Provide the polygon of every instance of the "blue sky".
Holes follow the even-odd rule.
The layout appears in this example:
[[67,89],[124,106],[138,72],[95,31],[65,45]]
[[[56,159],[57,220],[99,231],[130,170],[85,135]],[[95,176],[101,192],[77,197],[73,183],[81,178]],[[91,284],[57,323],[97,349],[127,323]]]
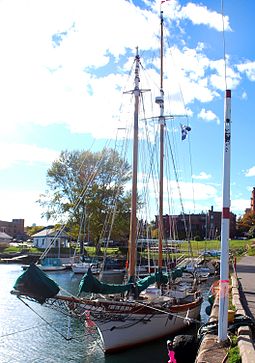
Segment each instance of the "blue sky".
[[[88,149],[93,145],[94,150],[102,148],[108,138],[114,139],[119,125],[117,120],[122,97],[121,91],[137,46],[143,55],[154,55],[155,64],[149,75],[155,77],[158,63],[159,1],[96,0],[96,2],[83,0],[1,0],[0,5],[0,95],[1,99],[0,116],[1,121],[0,144],[1,157],[0,162],[0,219],[25,218],[25,225],[48,223],[40,217],[42,211],[36,201],[46,188],[46,173],[53,160],[57,158],[61,150]],[[225,92],[222,0],[183,1],[169,0],[163,4],[166,31],[170,49],[168,65],[174,65],[169,86],[173,88],[172,95],[180,88],[192,130],[189,136],[192,150],[192,165],[197,212],[208,210],[212,204],[215,210],[221,210],[222,170],[222,152],[224,109],[223,104]],[[227,87],[232,90],[232,141],[231,164],[231,210],[240,216],[250,204],[251,191],[254,185],[255,165],[253,139],[254,98],[255,90],[255,56],[252,37],[253,33],[255,3],[251,0],[225,0],[223,4],[224,16],[224,28]],[[172,106],[175,113],[183,111],[177,101]],[[189,201],[184,199],[184,204],[189,209]]]

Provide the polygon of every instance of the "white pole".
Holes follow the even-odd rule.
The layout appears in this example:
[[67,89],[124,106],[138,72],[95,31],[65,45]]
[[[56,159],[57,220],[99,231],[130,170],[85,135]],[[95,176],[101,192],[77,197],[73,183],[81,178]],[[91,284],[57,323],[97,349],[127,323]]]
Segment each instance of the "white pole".
[[219,342],[227,340],[228,318],[229,283],[229,239],[230,217],[230,173],[231,129],[231,90],[226,90],[225,105],[224,139],[223,168],[223,193],[222,197],[223,201],[221,230],[221,257],[220,270],[219,313],[218,322],[219,320],[218,329],[218,338]]

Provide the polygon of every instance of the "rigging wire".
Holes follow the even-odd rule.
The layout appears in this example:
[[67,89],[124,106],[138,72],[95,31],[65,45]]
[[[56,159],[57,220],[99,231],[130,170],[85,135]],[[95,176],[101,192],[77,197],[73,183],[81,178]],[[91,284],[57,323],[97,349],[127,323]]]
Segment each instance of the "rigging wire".
[[[191,179],[192,191],[193,203],[193,207],[195,213],[196,207],[195,200],[195,196],[193,172],[193,165],[192,158],[191,145],[190,134],[188,138],[189,150],[189,160]],[[177,81],[178,85],[179,91],[180,96],[184,111],[184,116],[186,120],[186,124],[190,126],[190,122],[189,117],[187,112],[186,103],[184,98],[184,94],[180,83],[178,82]],[[170,44],[169,40],[166,36],[166,42],[168,46],[169,52],[169,53],[171,56],[175,69],[177,68],[173,53]]]
[[28,304],[22,299],[19,297],[18,297],[21,302],[22,302],[33,312],[42,320],[56,332],[66,340],[69,340],[72,339],[67,337],[54,327],[51,323],[52,322],[49,322],[37,312]]

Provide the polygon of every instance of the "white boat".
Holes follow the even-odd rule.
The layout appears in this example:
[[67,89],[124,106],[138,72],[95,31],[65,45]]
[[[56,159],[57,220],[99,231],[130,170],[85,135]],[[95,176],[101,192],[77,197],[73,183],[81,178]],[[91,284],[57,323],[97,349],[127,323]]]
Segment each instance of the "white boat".
[[72,271],[76,274],[83,274],[87,273],[89,268],[92,270],[92,273],[97,275],[100,273],[101,269],[100,264],[98,263],[94,263],[93,261],[87,262],[83,261],[85,262],[81,262],[73,263],[71,266]]

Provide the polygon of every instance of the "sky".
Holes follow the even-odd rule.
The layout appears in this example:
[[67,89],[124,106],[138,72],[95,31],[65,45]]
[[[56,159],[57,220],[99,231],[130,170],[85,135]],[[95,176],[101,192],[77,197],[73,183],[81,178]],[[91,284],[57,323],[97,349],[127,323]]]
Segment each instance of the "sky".
[[[165,29],[169,51],[167,65],[173,66],[166,83],[173,100],[171,112],[178,114],[183,111],[179,98],[175,97],[179,88],[192,131],[188,135],[193,154],[192,159],[193,185],[196,190],[196,213],[207,210],[212,206],[219,212],[222,208],[222,177],[224,110],[224,95],[226,87],[232,91],[231,125],[232,132],[231,151],[231,212],[241,216],[250,205],[251,191],[255,185],[255,165],[253,139],[254,130],[255,54],[253,49],[254,19],[255,4],[253,0],[216,0],[184,1],[170,0],[165,2],[144,0],[99,0],[95,1],[75,0],[0,0],[0,105],[1,130],[0,135],[0,220],[8,221],[23,217],[26,226],[49,224],[41,215],[43,211],[36,201],[46,189],[46,174],[53,161],[57,159],[62,150],[87,150],[93,145],[94,150],[100,150],[107,141],[116,137],[116,132],[120,127],[118,116],[123,96],[121,92],[137,47],[141,52],[141,57],[151,55],[149,77],[157,77],[159,66],[159,8],[164,11]],[[187,194],[184,198],[184,205],[189,209],[190,198]]]

